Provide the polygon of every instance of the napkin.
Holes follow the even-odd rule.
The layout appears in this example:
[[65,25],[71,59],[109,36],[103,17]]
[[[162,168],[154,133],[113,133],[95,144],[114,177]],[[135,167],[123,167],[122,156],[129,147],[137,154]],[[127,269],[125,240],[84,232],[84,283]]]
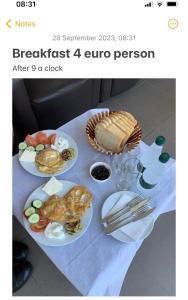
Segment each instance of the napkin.
[[[141,238],[147,229],[147,228],[152,221],[153,220],[152,215],[148,215],[148,216],[140,220],[133,222],[130,223],[124,226],[117,230],[120,230],[132,239],[136,241],[137,240],[141,239]],[[108,215],[114,213],[125,206],[133,197],[133,195],[127,193],[123,193],[117,200],[114,206],[109,210]]]

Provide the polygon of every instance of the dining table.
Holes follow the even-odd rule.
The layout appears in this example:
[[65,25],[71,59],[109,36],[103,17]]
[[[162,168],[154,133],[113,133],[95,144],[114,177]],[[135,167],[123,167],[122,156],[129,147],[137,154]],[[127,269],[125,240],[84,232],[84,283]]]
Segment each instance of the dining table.
[[[72,168],[66,172],[56,177],[58,179],[71,181],[87,187],[93,195],[93,214],[91,222],[87,230],[81,237],[70,244],[63,246],[52,247],[37,243],[40,247],[49,258],[60,271],[80,292],[83,296],[119,296],[122,285],[132,261],[143,242],[143,240],[128,243],[124,243],[104,233],[104,228],[101,222],[101,209],[104,202],[111,194],[117,191],[116,176],[112,173],[111,177],[108,181],[101,183],[96,182],[90,177],[89,170],[91,165],[95,162],[109,159],[106,154],[96,151],[88,142],[86,135],[86,126],[89,119],[99,112],[109,110],[106,108],[101,109],[93,109],[89,110],[60,127],[59,130],[71,136],[77,144],[78,148],[78,159]],[[23,169],[16,154],[13,158],[13,214],[24,227],[23,209],[29,195],[38,187],[48,181],[48,178],[35,176]],[[159,182],[152,192],[152,200],[156,207],[153,213],[154,221],[162,214],[170,211],[175,210],[176,184],[175,183],[176,165],[175,160],[171,158],[166,169]],[[149,147],[142,140],[139,145],[139,150],[141,153]]]

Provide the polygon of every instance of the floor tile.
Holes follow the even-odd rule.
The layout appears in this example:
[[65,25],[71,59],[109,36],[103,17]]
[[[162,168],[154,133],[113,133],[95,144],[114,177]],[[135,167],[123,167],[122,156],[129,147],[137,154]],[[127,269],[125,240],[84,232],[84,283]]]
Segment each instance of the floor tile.
[[[131,285],[131,279],[134,278],[135,284],[141,284],[137,282],[142,282],[142,288],[148,290],[147,282],[139,270],[142,266],[142,271],[147,274],[146,278],[149,276],[153,282],[150,287],[154,284],[160,288],[164,296],[171,296],[175,295],[175,212],[171,212],[161,216],[157,221],[154,227],[152,234],[146,239],[137,253],[130,267],[128,272],[122,289],[122,293],[127,293],[125,294],[129,296],[129,285]],[[157,296],[157,291],[155,291],[155,287],[153,287],[153,296]],[[139,292],[135,287],[135,293]],[[131,289],[130,294],[133,295]]]
[[26,230],[24,228],[17,220],[13,215],[12,225],[13,229],[13,239],[17,241],[21,241],[22,240],[28,236],[28,234]]
[[14,292],[13,296],[47,296],[43,293],[45,292],[40,288],[35,279],[31,276],[24,286],[19,290],[15,293]]
[[121,291],[121,296],[166,296],[167,293],[165,289],[164,289],[157,283],[156,282],[147,271],[143,270],[143,265],[137,263],[136,272],[135,274],[135,271],[131,269],[128,271],[129,273],[125,281]]
[[35,242],[32,238],[28,237],[23,241],[29,246],[30,250],[30,254],[28,259],[30,260],[33,265],[33,276],[40,285],[43,291],[44,290],[46,295],[51,296],[78,296],[81,294],[77,290],[54,265]]
[[157,135],[161,135],[165,136],[166,140],[163,150],[164,151],[168,152],[174,159],[175,157],[176,148],[175,145],[175,139],[176,134],[175,129],[175,116],[173,113],[170,118],[169,118],[163,122],[157,127],[149,134],[144,137],[143,140],[145,142],[148,144],[154,143],[153,142],[155,137],[159,136]]
[[174,97],[176,90],[176,80],[174,79],[147,79],[148,83],[157,87],[162,90],[169,95],[169,96]]

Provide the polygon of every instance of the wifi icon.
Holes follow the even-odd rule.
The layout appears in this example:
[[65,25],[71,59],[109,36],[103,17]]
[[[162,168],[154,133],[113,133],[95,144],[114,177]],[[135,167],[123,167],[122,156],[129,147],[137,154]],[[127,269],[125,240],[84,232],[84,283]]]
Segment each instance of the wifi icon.
[[161,7],[163,4],[163,2],[159,1],[157,3],[158,7]]

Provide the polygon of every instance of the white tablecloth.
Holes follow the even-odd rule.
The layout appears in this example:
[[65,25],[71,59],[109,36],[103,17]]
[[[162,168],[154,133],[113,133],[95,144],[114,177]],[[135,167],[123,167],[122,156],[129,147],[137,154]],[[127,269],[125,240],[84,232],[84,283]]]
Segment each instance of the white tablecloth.
[[[72,283],[83,295],[98,296],[115,296],[119,295],[123,281],[130,264],[142,242],[127,244],[122,243],[103,233],[102,227],[99,221],[101,208],[103,202],[111,193],[116,191],[116,186],[113,176],[110,181],[100,184],[93,182],[89,176],[89,166],[95,161],[100,161],[106,159],[106,156],[95,151],[88,143],[85,133],[85,127],[88,119],[93,115],[102,110],[93,109],[83,114],[61,127],[60,129],[72,136],[77,143],[79,151],[79,157],[73,168],[66,173],[58,177],[60,179],[65,179],[86,185],[94,195],[93,210],[94,211],[91,223],[87,231],[80,239],[69,245],[62,247],[49,247],[38,244],[57,267]],[[23,224],[22,213],[24,205],[30,193],[41,184],[47,181],[47,179],[34,176],[26,172],[19,164],[17,154],[13,159],[13,212],[22,225]],[[169,166],[162,179],[160,184],[153,190],[153,199],[157,204],[157,208],[155,212],[155,219],[162,213],[175,209],[175,161],[171,159]],[[141,141],[140,147],[141,151],[147,146]]]

